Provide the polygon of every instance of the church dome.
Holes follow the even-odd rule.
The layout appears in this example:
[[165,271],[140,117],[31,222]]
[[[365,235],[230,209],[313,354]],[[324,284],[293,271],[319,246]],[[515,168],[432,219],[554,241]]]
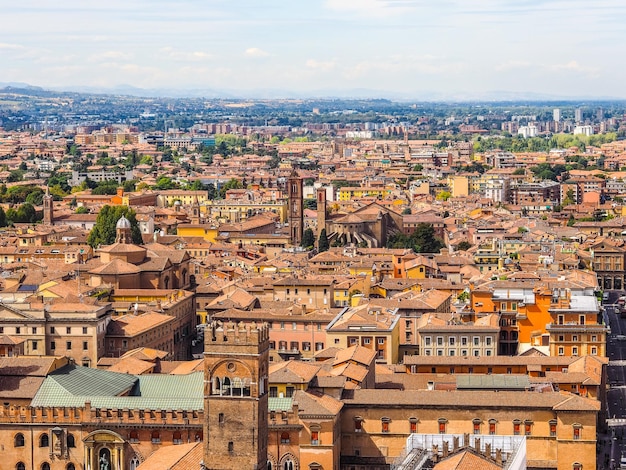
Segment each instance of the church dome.
[[116,229],[130,229],[131,227],[130,221],[124,216],[122,216],[118,221],[116,227]]

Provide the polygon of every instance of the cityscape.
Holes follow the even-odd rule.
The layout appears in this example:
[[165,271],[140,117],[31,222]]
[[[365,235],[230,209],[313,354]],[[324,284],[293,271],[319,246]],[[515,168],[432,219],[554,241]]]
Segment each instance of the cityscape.
[[0,469],[14,470],[581,470],[626,470],[626,105],[619,54],[626,8],[610,0],[594,4],[540,0],[517,6],[507,0],[430,4],[417,0],[333,0],[298,2],[118,2],[100,6],[68,0],[54,6],[31,0],[6,8],[0,39],[0,362]]

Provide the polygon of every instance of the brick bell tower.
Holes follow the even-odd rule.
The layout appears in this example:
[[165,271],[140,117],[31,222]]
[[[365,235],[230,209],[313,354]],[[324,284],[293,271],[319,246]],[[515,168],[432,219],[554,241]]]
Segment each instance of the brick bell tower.
[[303,181],[294,169],[288,180],[288,209],[289,213],[288,217],[290,229],[290,237],[292,245],[301,245],[304,229],[303,198]]
[[248,325],[229,323],[212,322],[205,331],[205,380],[204,467],[208,470],[267,470],[268,409],[269,330],[267,324],[254,324]]

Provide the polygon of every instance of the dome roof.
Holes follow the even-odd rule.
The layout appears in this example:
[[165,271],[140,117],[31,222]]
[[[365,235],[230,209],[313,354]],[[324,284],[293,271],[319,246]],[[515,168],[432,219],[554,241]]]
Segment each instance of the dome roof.
[[130,221],[124,216],[122,216],[118,221],[116,225],[116,229],[130,229],[131,227]]

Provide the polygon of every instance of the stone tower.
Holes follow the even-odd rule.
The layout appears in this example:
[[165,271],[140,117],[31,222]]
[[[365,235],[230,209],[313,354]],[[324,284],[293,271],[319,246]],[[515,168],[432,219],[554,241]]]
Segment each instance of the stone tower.
[[52,225],[54,219],[53,208],[53,197],[50,195],[48,187],[46,187],[46,192],[43,198],[43,222],[48,225]]
[[249,470],[267,470],[268,410],[269,329],[267,325],[249,325],[214,322],[205,331],[205,350],[204,355],[205,383],[204,465],[207,470]]
[[327,203],[326,200],[326,189],[322,187],[317,189],[316,195],[317,203],[317,228],[316,245],[319,241],[319,238],[322,230],[326,228]]
[[288,205],[289,215],[288,217],[290,229],[290,237],[292,245],[300,245],[302,240],[303,234],[304,219],[303,210],[303,181],[294,170],[288,180]]
[[200,224],[200,206],[199,201],[197,196],[194,196],[194,200],[191,209],[191,213],[190,220],[192,224]]
[[116,243],[128,244],[132,244],[132,240],[131,225],[130,221],[123,215],[118,221],[116,225]]

